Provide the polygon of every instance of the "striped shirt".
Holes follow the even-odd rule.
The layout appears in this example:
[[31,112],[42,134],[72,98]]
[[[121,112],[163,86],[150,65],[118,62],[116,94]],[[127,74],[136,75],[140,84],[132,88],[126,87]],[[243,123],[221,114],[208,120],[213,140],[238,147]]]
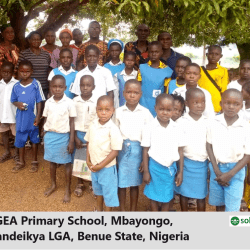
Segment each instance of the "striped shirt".
[[29,49],[23,50],[19,55],[19,59],[17,65],[18,68],[19,63],[24,60],[28,60],[32,63],[33,67],[33,73],[30,78],[34,78],[38,80],[41,84],[43,90],[48,90],[49,86],[48,78],[49,66],[51,61],[50,54],[47,52],[41,49],[41,51],[39,55],[34,54],[31,50],[29,47]]

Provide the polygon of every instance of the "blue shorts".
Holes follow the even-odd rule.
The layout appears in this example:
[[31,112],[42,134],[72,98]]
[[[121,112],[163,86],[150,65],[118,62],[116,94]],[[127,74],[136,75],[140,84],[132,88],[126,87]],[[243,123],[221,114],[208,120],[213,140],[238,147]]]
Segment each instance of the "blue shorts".
[[175,162],[169,167],[164,166],[157,162],[152,158],[150,158],[149,161],[149,171],[151,178],[150,183],[145,186],[144,193],[149,199],[154,200],[160,202],[167,203],[171,201],[173,199],[174,195],[174,186],[175,176],[177,169],[176,162]]
[[33,130],[32,130],[25,132],[16,131],[15,143],[15,147],[19,148],[23,148],[25,145],[29,137],[30,139],[30,141],[34,144],[38,144],[40,142],[39,131],[38,127],[34,126],[33,125]]
[[124,140],[122,149],[123,150],[119,151],[118,158],[118,187],[121,188],[125,188],[133,186],[138,186],[142,184],[142,173],[139,172],[140,165],[142,161],[142,148],[139,141],[132,141],[128,139]]
[[102,196],[103,196],[105,204],[108,207],[118,207],[119,205],[118,192],[118,183],[117,170],[115,165],[107,168],[104,168],[97,172],[91,172],[92,184],[93,190],[95,195]]
[[208,160],[204,161],[205,162],[195,161],[190,159],[184,156],[183,182],[179,187],[175,187],[175,191],[183,196],[191,198],[199,199],[203,199],[207,196],[208,192],[207,182],[208,168]]
[[[210,177],[209,198],[209,204],[212,205],[217,206],[221,206],[225,205],[225,211],[236,212],[240,210],[241,201],[243,193],[245,174],[245,168],[243,168],[237,173],[233,176],[229,182],[229,186],[223,186],[219,185],[217,181],[215,181],[216,176],[211,163],[209,163],[210,173],[211,173]],[[223,164],[219,163],[218,165],[221,172],[224,173],[228,172],[232,169],[234,168],[237,163],[229,163]]]

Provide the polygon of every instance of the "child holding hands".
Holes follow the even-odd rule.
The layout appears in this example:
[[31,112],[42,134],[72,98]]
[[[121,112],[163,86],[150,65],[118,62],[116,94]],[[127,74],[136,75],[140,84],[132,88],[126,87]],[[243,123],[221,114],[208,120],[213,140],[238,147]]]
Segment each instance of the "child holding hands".
[[16,118],[16,134],[15,145],[19,150],[20,161],[16,162],[16,166],[12,170],[15,174],[25,167],[25,162],[24,158],[25,154],[25,143],[29,137],[32,143],[33,155],[33,160],[31,164],[32,166],[29,172],[37,172],[38,170],[37,152],[38,148],[38,143],[40,142],[38,124],[39,126],[41,115],[42,109],[41,102],[45,100],[45,99],[40,83],[37,82],[36,79],[31,78],[33,71],[33,66],[31,62],[26,60],[20,62],[18,69],[18,75],[20,76],[21,80],[14,85],[12,91],[11,98],[11,102],[17,107]]
[[[143,179],[146,184],[144,191],[144,193],[151,201],[151,211],[158,211],[158,204],[162,202],[161,211],[169,211],[169,202],[173,199],[174,193],[174,182],[176,178],[176,186],[180,186],[183,178],[183,148],[186,144],[182,133],[179,129],[177,124],[171,120],[173,114],[174,106],[174,101],[173,97],[164,93],[159,95],[156,99],[155,109],[157,116],[151,123],[147,124],[143,131],[141,144],[143,147]],[[179,169],[177,174],[177,168],[176,161],[179,161],[178,165]]]
[[211,174],[210,177],[209,204],[216,206],[216,211],[225,211],[236,212],[240,210],[241,200],[243,194],[243,190],[245,175],[245,167],[250,159],[250,130],[249,123],[240,115],[238,113],[242,107],[243,99],[241,93],[235,89],[229,89],[224,92],[222,96],[221,106],[223,111],[223,113],[214,117],[208,127],[207,138],[207,151],[211,162],[209,166]]
[[112,121],[111,118],[114,112],[114,102],[112,98],[108,96],[101,96],[97,102],[97,106],[96,110],[98,119],[94,120],[90,126],[84,138],[88,143],[87,146],[87,164],[91,172],[92,185],[94,193],[97,197],[97,211],[103,211],[103,200],[106,206],[106,211],[111,211],[112,207],[119,207],[118,192],[118,182],[116,164],[116,158],[118,155],[118,153],[122,148],[123,139],[119,129]]
[[50,85],[53,95],[45,104],[45,108],[43,114],[45,118],[44,131],[45,131],[44,140],[44,148],[45,150],[44,159],[50,162],[50,167],[51,187],[45,191],[44,195],[47,196],[51,195],[56,189],[56,174],[57,164],[65,164],[66,178],[66,186],[65,195],[63,201],[65,203],[70,202],[71,194],[71,190],[70,190],[72,170],[71,162],[72,158],[71,154],[73,153],[74,147],[74,117],[76,117],[76,113],[75,106],[72,100],[66,96],[64,92],[66,89],[66,82],[64,77],[60,75],[57,75],[52,78]]
[[126,81],[123,94],[126,101],[125,105],[122,106],[116,110],[116,123],[120,130],[122,134],[123,140],[123,147],[118,156],[118,179],[119,195],[120,207],[121,211],[125,211],[126,195],[126,188],[130,188],[130,211],[136,211],[139,191],[139,187],[142,182],[142,175],[139,171],[140,166],[142,161],[142,148],[140,144],[141,143],[142,131],[145,125],[152,121],[153,117],[148,109],[142,107],[139,103],[142,94],[141,87],[141,83],[134,79]]

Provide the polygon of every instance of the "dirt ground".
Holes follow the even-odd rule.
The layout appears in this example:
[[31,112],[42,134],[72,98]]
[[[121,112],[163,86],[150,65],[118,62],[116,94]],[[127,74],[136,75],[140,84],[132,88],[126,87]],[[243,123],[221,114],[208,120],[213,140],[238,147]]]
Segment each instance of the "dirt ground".
[[[11,170],[14,165],[14,161],[10,160],[0,165],[1,172],[0,177],[0,211],[93,211],[93,207],[96,205],[96,201],[89,189],[88,183],[85,184],[85,188],[82,197],[76,197],[73,192],[77,183],[77,178],[72,176],[72,184],[71,189],[72,191],[71,202],[67,204],[63,204],[62,202],[64,195],[65,180],[64,173],[64,167],[62,166],[57,169],[57,189],[50,197],[44,197],[44,192],[50,185],[49,166],[48,162],[43,159],[43,152],[44,154],[43,146],[39,145],[38,162],[39,160],[39,171],[36,173],[30,173],[29,170],[32,159],[32,150],[30,149],[26,150],[26,168],[17,173],[12,173]],[[140,188],[138,207],[138,211],[146,211],[149,207],[149,201],[143,194],[144,184]],[[206,211],[215,211],[214,207],[207,205]],[[178,211],[180,211],[180,205],[175,203],[174,208]],[[4,150],[2,146],[0,146],[0,155],[2,155]],[[190,211],[195,211],[195,209],[190,209]],[[12,149],[12,153],[14,154],[14,149]],[[127,210],[130,208],[127,204]],[[119,210],[117,207],[115,211]]]

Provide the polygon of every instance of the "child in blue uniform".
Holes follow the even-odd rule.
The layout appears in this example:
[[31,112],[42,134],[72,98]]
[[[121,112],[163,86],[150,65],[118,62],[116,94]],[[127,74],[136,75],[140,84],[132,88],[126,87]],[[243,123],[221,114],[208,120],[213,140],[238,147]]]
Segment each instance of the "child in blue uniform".
[[[77,116],[75,119],[75,147],[78,149],[83,148],[85,143],[87,143],[84,139],[84,138],[89,127],[89,126],[94,119],[97,118],[96,111],[96,100],[93,96],[92,92],[95,88],[94,79],[91,75],[85,75],[81,77],[80,81],[80,85],[81,95],[76,97],[73,99],[76,109]],[[78,183],[75,189],[74,194],[78,197],[82,196],[83,192],[83,179],[81,178],[76,178],[78,179]]]
[[[73,56],[72,52],[70,49],[66,48],[61,50],[59,56],[60,56],[60,60],[61,66],[52,70],[49,75],[48,80],[51,81],[54,76],[57,75],[61,75],[65,78],[66,82],[66,87],[67,87],[65,91],[66,96],[70,98],[71,99],[73,99],[75,95],[74,94],[70,92],[71,86],[74,82],[76,75],[79,72],[72,68]],[[52,92],[51,97],[53,94]]]
[[135,79],[137,78],[137,74],[138,72],[134,68],[136,61],[136,54],[132,51],[128,51],[124,56],[125,69],[119,72],[114,75],[114,81],[119,94],[119,107],[123,106],[124,105],[126,101],[123,95],[124,88],[125,84],[125,82],[131,79]]
[[160,42],[157,41],[150,43],[148,50],[149,58],[149,63],[141,64],[139,70],[138,76],[137,80],[142,82],[142,96],[140,100],[140,104],[145,107],[149,109],[151,113],[155,118],[156,112],[154,108],[155,104],[156,97],[160,94],[164,92],[164,85],[165,79],[170,78],[173,72],[171,68],[170,68],[160,61],[160,59],[163,53],[162,46]]
[[245,175],[245,167],[250,160],[250,128],[249,124],[242,115],[238,115],[238,113],[242,107],[243,99],[241,93],[235,89],[229,89],[222,93],[221,105],[223,112],[222,114],[215,116],[208,126],[207,137],[207,150],[209,158],[211,162],[209,165],[211,175],[210,176],[209,199],[209,204],[216,206],[216,211],[223,211],[238,212],[240,208],[243,191]]
[[142,174],[139,170],[142,160],[142,148],[140,144],[141,143],[142,131],[145,125],[152,121],[153,117],[148,109],[142,107],[139,103],[142,94],[141,89],[141,83],[134,79],[126,81],[124,90],[123,95],[126,100],[126,104],[120,107],[116,111],[116,123],[118,127],[119,127],[123,137],[123,146],[122,150],[118,153],[118,179],[119,195],[120,207],[121,211],[125,211],[126,197],[126,188],[130,188],[130,211],[136,211],[139,191],[139,187],[142,182]]
[[33,144],[32,146],[33,152],[33,160],[31,164],[32,166],[29,172],[38,172],[38,166],[37,155],[38,143],[40,142],[38,124],[39,126],[41,115],[41,102],[45,100],[45,98],[40,84],[36,80],[31,78],[33,71],[33,66],[31,62],[26,60],[20,62],[18,69],[18,73],[21,79],[20,81],[13,86],[11,97],[11,102],[17,107],[16,118],[16,134],[15,145],[19,150],[20,161],[16,162],[16,166],[11,171],[15,173],[18,172],[25,167],[25,162],[24,158],[25,154],[25,144],[28,139],[28,137]]
[[[143,131],[141,144],[143,147],[143,179],[146,184],[144,191],[144,193],[151,201],[151,211],[158,211],[159,203],[162,203],[161,210],[164,211],[169,211],[169,202],[173,199],[174,193],[174,182],[176,179],[176,186],[181,185],[183,173],[183,148],[186,144],[182,131],[178,127],[178,126],[171,118],[173,114],[174,98],[168,94],[162,93],[156,99],[155,109],[158,116],[150,123],[146,125]],[[179,161],[179,171],[176,175],[177,169],[176,161]]]
[[121,150],[123,141],[122,136],[118,127],[112,122],[111,118],[114,112],[114,103],[112,98],[106,95],[100,97],[97,102],[97,108],[96,108],[98,119],[94,120],[90,126],[84,138],[88,143],[87,146],[87,164],[90,170],[92,171],[91,176],[93,189],[94,193],[97,197],[97,211],[103,211],[103,200],[106,206],[106,211],[111,211],[113,207],[119,207],[118,192],[118,182],[116,164],[116,158],[118,155],[119,150]]
[[184,57],[180,57],[176,62],[175,69],[176,79],[169,79],[169,81],[166,81],[164,85],[165,85],[165,92],[168,94],[172,94],[175,89],[184,85],[185,83],[184,74],[186,66],[189,66],[187,65],[191,64],[191,60],[189,57],[183,56]]
[[192,198],[197,199],[197,211],[205,211],[205,199],[208,193],[207,181],[208,163],[208,157],[206,149],[206,138],[208,123],[208,119],[202,115],[205,109],[205,96],[202,90],[197,88],[190,88],[186,93],[186,104],[189,108],[189,112],[187,113],[179,119],[178,118],[177,124],[180,126],[180,130],[183,131],[187,142],[187,145],[183,148],[184,158],[183,183],[180,186],[176,188],[176,192],[181,195],[181,207],[182,211],[188,211],[188,198]]
[[57,75],[52,78],[50,85],[53,95],[53,96],[46,101],[43,116],[45,119],[44,129],[45,133],[44,138],[44,159],[50,162],[50,167],[51,187],[43,193],[46,197],[52,194],[56,189],[56,174],[57,164],[65,164],[66,178],[66,184],[65,195],[62,203],[70,202],[71,196],[71,191],[70,187],[71,183],[72,169],[71,163],[73,150],[74,150],[74,117],[76,117],[76,112],[74,103],[71,99],[66,96],[64,92],[66,88],[66,82],[64,77],[60,75]]

